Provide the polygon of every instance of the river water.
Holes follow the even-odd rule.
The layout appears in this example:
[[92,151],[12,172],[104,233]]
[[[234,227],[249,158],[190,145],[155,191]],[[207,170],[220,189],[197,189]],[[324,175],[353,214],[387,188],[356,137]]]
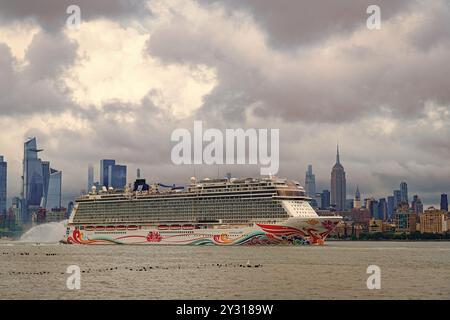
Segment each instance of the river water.
[[[272,247],[144,246],[80,246],[53,244],[37,244],[14,242],[0,242],[0,299],[450,299],[450,242],[345,242],[329,241],[326,246]],[[366,283],[369,276],[366,269],[370,265],[378,265],[381,271],[381,290],[369,290]],[[67,289],[66,281],[69,276],[66,272],[69,265],[78,265],[81,271],[80,290]]]

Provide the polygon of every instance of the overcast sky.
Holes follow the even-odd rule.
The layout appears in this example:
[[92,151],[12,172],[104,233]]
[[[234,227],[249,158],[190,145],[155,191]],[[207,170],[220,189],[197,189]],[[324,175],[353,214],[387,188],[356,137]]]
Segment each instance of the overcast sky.
[[363,196],[386,197],[403,180],[408,183],[411,196],[418,193],[426,205],[438,205],[441,192],[450,193],[450,5],[448,0],[379,0],[382,22],[380,31],[366,28],[367,8],[373,1],[360,0],[280,1],[267,0],[207,1],[174,0],[162,1],[78,0],[82,19],[79,31],[66,28],[66,8],[73,1],[51,0],[0,0],[0,152],[8,162],[8,198],[19,194],[24,141],[30,136],[36,136],[42,159],[51,161],[52,167],[63,170],[63,187],[65,201],[86,188],[88,163],[94,163],[98,180],[99,159],[112,158],[128,166],[128,181],[133,181],[137,167],[149,181],[185,184],[190,176],[214,177],[230,171],[235,175],[255,176],[259,174],[259,166],[174,166],[170,159],[172,131],[177,128],[193,129],[193,120],[202,120],[207,128],[280,128],[280,175],[303,182],[307,165],[312,163],[319,191],[330,188],[330,172],[335,160],[336,144],[339,140],[342,162],[347,174],[348,198],[352,197],[358,184]]

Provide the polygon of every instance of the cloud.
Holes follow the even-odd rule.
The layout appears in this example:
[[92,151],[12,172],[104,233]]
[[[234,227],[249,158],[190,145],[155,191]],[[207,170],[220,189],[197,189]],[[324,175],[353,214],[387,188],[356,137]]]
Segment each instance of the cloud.
[[32,20],[48,32],[59,32],[65,25],[69,14],[66,13],[67,6],[75,4],[80,7],[82,20],[84,22],[103,17],[113,20],[118,19],[125,20],[129,17],[149,13],[146,9],[145,0],[79,0],[75,2],[70,0],[43,0],[31,1],[23,0],[7,1],[0,1],[0,23],[7,24],[17,21]]
[[[358,184],[364,196],[387,197],[402,179],[408,182],[411,192],[420,194],[428,204],[435,204],[440,193],[449,191],[449,159],[450,83],[449,5],[445,0],[425,4],[419,1],[382,1],[382,30],[370,31],[365,28],[366,2],[335,1],[301,2],[243,1],[153,1],[149,2],[81,1],[83,27],[76,31],[62,29],[66,18],[65,9],[67,1],[0,2],[0,154],[4,154],[9,162],[10,196],[19,193],[23,141],[28,136],[36,134],[39,146],[45,149],[41,156],[63,171],[64,192],[72,197],[85,187],[88,163],[97,164],[101,158],[113,158],[129,166],[129,181],[134,178],[134,170],[139,167],[150,181],[184,183],[191,175],[216,177],[218,168],[205,166],[174,166],[170,159],[170,133],[177,128],[192,128],[193,120],[203,120],[206,128],[280,128],[280,175],[303,182],[307,164],[313,164],[319,190],[329,187],[330,171],[334,161],[336,141],[340,141],[342,161],[347,172],[349,198]],[[220,174],[230,171],[235,175],[251,176],[259,174],[258,166],[221,166]]]

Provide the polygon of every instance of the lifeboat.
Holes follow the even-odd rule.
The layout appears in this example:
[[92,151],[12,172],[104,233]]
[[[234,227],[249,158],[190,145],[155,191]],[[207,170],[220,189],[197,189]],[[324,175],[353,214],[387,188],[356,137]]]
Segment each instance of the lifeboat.
[[120,225],[116,227],[116,230],[126,230],[126,227],[124,225]]
[[137,230],[138,228],[138,226],[134,225],[129,225],[127,228],[127,230]]
[[158,228],[160,230],[168,230],[169,228],[169,226],[167,225],[159,225]]
[[187,225],[183,225],[182,228],[184,230],[192,230],[194,229],[194,225],[188,224]]
[[93,231],[95,229],[94,226],[86,226],[85,229],[87,231]]
[[110,231],[114,231],[115,230],[115,226],[108,226],[107,225],[106,230]]
[[97,231],[101,231],[105,230],[105,226],[96,226],[95,229]]
[[181,226],[176,224],[170,226],[170,230],[177,230],[181,229]]

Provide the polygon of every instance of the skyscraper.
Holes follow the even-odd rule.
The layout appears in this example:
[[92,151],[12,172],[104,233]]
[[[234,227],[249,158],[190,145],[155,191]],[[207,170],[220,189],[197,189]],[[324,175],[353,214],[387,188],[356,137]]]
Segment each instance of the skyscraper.
[[330,191],[328,190],[323,190],[323,192],[321,194],[321,208],[324,209],[328,209],[330,206]]
[[387,209],[388,219],[391,219],[394,212],[395,206],[394,197],[392,196],[388,196],[387,201]]
[[94,167],[90,164],[89,163],[88,170],[88,179],[87,188],[87,192],[90,192],[92,187],[94,184]]
[[115,165],[110,165],[108,168],[108,187],[111,187],[115,189],[122,189],[126,186],[127,178],[127,167],[124,165],[119,165],[113,164]]
[[6,215],[6,211],[7,205],[6,206],[7,196],[7,162],[5,161],[3,156],[0,156],[0,215]]
[[409,203],[408,194],[408,190],[407,183],[405,182],[401,182],[400,185],[401,198],[401,202],[410,204]]
[[37,154],[43,150],[37,148],[36,137],[28,139],[24,144],[23,174],[22,179],[22,197],[20,206],[22,223],[27,223],[31,222],[32,214],[37,212],[41,208],[48,209],[61,208],[61,182],[62,172],[51,168],[50,162],[41,160]]
[[337,146],[336,162],[332,169],[331,176],[331,204],[336,206],[336,210],[345,210],[346,196],[346,181],[345,172],[343,166],[340,164],[339,147]]
[[48,189],[46,193],[46,199],[45,206],[46,210],[50,211],[52,209],[57,209],[61,208],[61,202],[62,180],[62,172],[51,168],[50,171]]
[[315,176],[313,173],[312,169],[312,165],[308,165],[308,169],[306,173],[305,180],[305,191],[307,196],[311,198],[314,198],[316,193]]
[[109,166],[115,165],[115,160],[109,159],[104,159],[100,161],[100,185],[103,186],[108,187],[109,179],[109,175],[108,177],[109,171]]
[[353,203],[353,207],[356,209],[360,209],[361,207],[361,198],[359,188],[359,186],[358,185],[355,193],[355,197]]
[[447,194],[441,194],[440,206],[440,210],[447,211],[447,212],[449,211],[448,208],[448,199]]
[[395,190],[393,191],[394,203],[394,209],[398,207],[397,206],[401,203],[401,191],[399,190]]
[[388,218],[388,208],[387,203],[385,198],[380,198],[378,202],[378,218],[381,220],[387,220]]
[[423,204],[421,200],[418,196],[419,195],[414,195],[413,198],[413,202],[412,200],[411,207],[412,209],[415,214],[422,214],[423,212]]
[[[42,162],[38,157],[38,152],[43,150],[37,149],[36,138],[34,137],[27,140],[24,144],[23,174],[23,182],[22,191],[23,197],[26,202],[26,206],[38,206],[40,205],[44,190],[44,182]],[[26,217],[27,219],[30,217]]]

